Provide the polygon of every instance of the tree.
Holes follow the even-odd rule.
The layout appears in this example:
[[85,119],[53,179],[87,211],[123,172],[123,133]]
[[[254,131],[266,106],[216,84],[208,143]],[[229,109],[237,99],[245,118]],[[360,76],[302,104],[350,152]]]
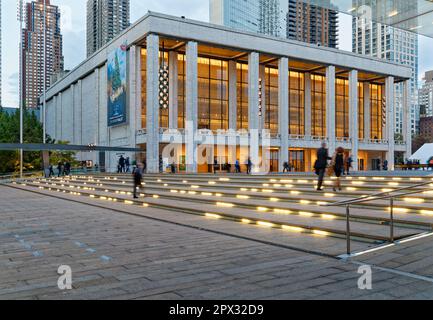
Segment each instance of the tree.
[[425,136],[421,135],[418,134],[418,135],[413,136],[412,143],[412,152],[414,153],[420,149],[424,144],[429,143],[428,139]]

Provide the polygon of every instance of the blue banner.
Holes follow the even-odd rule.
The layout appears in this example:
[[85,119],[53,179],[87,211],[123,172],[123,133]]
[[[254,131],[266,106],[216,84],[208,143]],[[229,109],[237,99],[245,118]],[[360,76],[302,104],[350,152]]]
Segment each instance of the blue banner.
[[127,90],[126,57],[126,46],[121,46],[109,54],[107,63],[108,99],[108,127],[125,124],[127,121],[127,111],[126,107],[127,97]]

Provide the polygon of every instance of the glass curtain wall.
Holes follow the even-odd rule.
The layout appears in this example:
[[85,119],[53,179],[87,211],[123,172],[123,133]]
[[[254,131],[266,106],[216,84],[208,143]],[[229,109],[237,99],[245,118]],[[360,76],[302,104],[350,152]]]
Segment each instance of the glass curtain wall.
[[384,101],[384,86],[379,84],[370,84],[370,88],[371,96],[370,100],[371,104],[371,138],[377,140],[383,139],[383,121],[384,123],[383,113],[382,109]]
[[336,115],[336,137],[341,138],[349,138],[349,94],[349,81],[346,79],[336,78],[336,104],[335,109]]
[[277,134],[279,130],[278,115],[278,69],[269,67],[265,67],[265,104],[266,104],[265,111],[265,129],[269,130],[272,135]]
[[248,120],[248,64],[237,63],[237,123],[237,129],[243,129],[248,130],[249,127]]
[[293,72],[289,72],[290,77],[289,84],[289,102],[290,100],[289,109],[289,134],[294,135],[305,135],[305,74],[298,72]]
[[326,80],[325,76],[319,75],[311,75],[311,83],[312,105],[312,135],[318,137],[325,137],[327,132],[326,123]]

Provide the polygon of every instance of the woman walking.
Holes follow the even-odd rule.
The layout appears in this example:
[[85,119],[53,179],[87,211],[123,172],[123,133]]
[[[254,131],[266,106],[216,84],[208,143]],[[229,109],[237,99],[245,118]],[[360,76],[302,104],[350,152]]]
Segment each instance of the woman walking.
[[337,178],[335,182],[333,189],[335,193],[337,190],[337,188],[340,192],[342,190],[341,185],[341,181],[340,179],[342,174],[344,170],[345,163],[344,162],[344,150],[342,147],[338,147],[333,157],[332,163],[333,165],[334,172]]

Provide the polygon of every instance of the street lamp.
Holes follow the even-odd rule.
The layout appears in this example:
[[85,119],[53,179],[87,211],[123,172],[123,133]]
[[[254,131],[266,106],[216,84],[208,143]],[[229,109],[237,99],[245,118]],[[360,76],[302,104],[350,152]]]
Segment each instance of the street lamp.
[[[24,111],[23,86],[23,47],[23,31],[24,11],[24,7],[23,0],[18,0],[17,5],[17,18],[20,23],[20,55],[19,53],[20,61],[20,68],[19,66],[21,80],[20,82],[19,97],[20,119],[20,144],[23,144],[24,141],[23,136],[23,115]],[[23,178],[23,150],[21,147],[20,152],[20,178]]]

